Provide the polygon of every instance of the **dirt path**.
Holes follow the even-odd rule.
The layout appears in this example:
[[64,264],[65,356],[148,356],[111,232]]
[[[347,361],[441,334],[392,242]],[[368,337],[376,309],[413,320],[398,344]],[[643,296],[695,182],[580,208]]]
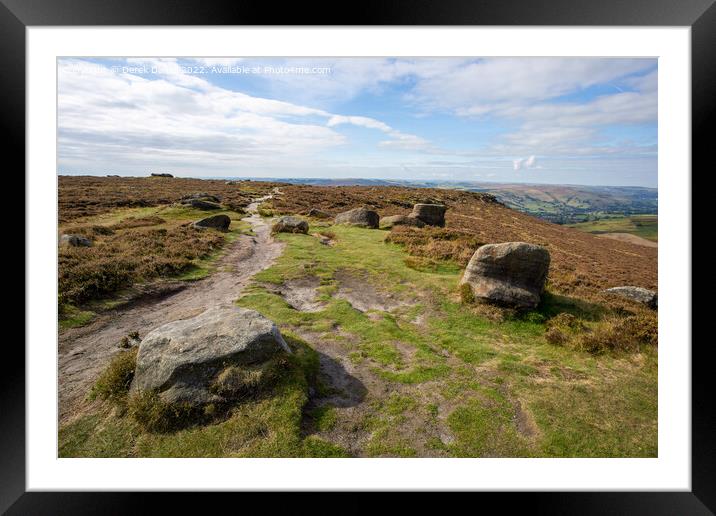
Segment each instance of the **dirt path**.
[[110,358],[120,350],[117,345],[121,338],[136,330],[142,337],[155,328],[165,323],[198,315],[210,306],[234,302],[255,273],[269,267],[282,252],[283,246],[271,237],[269,224],[258,215],[257,206],[271,195],[256,200],[246,208],[251,215],[243,220],[251,224],[255,236],[241,235],[230,246],[219,260],[216,272],[206,278],[189,284],[186,288],[162,298],[137,303],[127,308],[105,313],[87,326],[60,332],[58,351],[58,386],[59,418],[61,423],[70,419],[78,411],[92,383],[107,364]]

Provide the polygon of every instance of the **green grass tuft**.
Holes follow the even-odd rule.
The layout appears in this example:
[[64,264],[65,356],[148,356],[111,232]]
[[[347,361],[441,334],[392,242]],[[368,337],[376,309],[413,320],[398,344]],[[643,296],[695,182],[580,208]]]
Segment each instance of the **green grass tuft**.
[[125,396],[129,390],[132,381],[134,377],[138,348],[134,348],[126,351],[121,351],[114,356],[108,366],[100,376],[94,385],[89,395],[90,399],[106,399],[117,400]]
[[95,311],[86,310],[82,310],[70,304],[65,304],[59,306],[59,325],[61,329],[75,328],[83,326],[92,321],[96,315]]

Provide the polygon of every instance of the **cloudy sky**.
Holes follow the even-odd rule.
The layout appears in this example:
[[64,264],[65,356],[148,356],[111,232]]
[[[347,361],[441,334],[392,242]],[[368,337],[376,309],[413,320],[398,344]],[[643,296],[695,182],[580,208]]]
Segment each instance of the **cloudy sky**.
[[58,174],[145,175],[153,171],[195,177],[353,177],[648,186],[657,185],[657,61],[653,59],[539,58],[203,58],[180,59],[168,58],[88,59],[67,58],[58,60]]

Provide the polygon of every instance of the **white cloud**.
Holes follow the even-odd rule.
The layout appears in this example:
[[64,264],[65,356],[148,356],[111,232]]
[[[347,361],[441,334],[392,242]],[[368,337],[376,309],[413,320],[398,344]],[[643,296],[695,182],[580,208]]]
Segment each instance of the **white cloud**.
[[484,114],[496,107],[518,106],[554,98],[599,84],[615,80],[651,67],[654,61],[649,59],[554,58],[493,58],[464,61],[436,75],[421,77],[411,94],[415,100],[437,109],[447,109],[459,114]]
[[351,124],[357,126],[374,129],[377,129],[386,133],[390,133],[394,130],[386,124],[377,120],[371,118],[359,116],[352,116],[332,115],[327,124],[330,128],[331,127],[343,124]]
[[537,167],[535,155],[531,155],[530,157],[513,160],[513,170],[517,171],[523,169],[529,169]]
[[126,61],[127,65],[148,68],[148,75],[142,76],[123,70],[124,63],[115,70],[107,66],[93,66],[90,73],[77,73],[77,69],[88,64],[80,60],[61,60],[58,66],[58,98],[59,158],[62,167],[80,166],[84,163],[113,163],[141,168],[154,163],[196,168],[269,166],[275,164],[314,162],[323,151],[349,143],[345,136],[333,129],[337,126],[346,123],[380,131],[396,142],[394,148],[417,148],[420,138],[402,133],[382,122],[368,117],[337,115],[326,111],[279,100],[256,97],[215,86],[200,76],[191,74],[175,59],[138,58]]
[[410,134],[406,134],[394,129],[383,122],[368,117],[356,116],[349,116],[333,115],[326,124],[330,127],[342,124],[351,124],[356,126],[379,130],[387,134],[392,139],[379,142],[380,147],[398,150],[425,151],[433,149],[432,144],[427,140],[418,136]]
[[378,144],[382,147],[391,149],[417,151],[435,151],[434,146],[426,139],[413,135],[401,133],[397,131],[392,131],[390,134],[394,139],[382,141]]
[[[602,128],[609,126],[655,123],[657,115],[655,59],[571,58],[453,58],[413,59],[353,58],[291,60],[292,64],[330,67],[332,71],[330,78],[312,76],[300,77],[301,87],[296,87],[295,77],[273,77],[269,79],[279,93],[299,90],[313,103],[335,98],[351,98],[363,93],[379,94],[387,87],[403,87],[406,91],[404,98],[414,109],[414,116],[437,112],[484,120],[507,122],[505,131],[488,146],[478,151],[486,154],[529,155],[536,153],[551,155],[581,155],[610,154],[620,150],[642,152],[645,146],[600,144]],[[417,140],[394,138],[380,144],[386,148],[402,147],[429,153],[447,152]],[[557,98],[570,94],[577,94],[597,85],[613,86],[613,92],[587,101],[578,98],[568,101]],[[340,122],[368,127],[369,120],[351,122],[344,120]],[[449,151],[457,156],[471,151]],[[387,128],[374,127],[387,133]]]
[[235,66],[244,61],[245,61],[245,58],[230,57],[212,58],[208,58],[202,57],[200,58],[190,58],[190,60],[195,62],[200,65],[211,67],[215,66],[224,67],[228,66],[229,67]]
[[[358,162],[377,168],[410,157],[416,170],[471,170],[477,167],[514,171],[538,169],[547,162],[551,171],[556,159],[585,160],[636,158],[655,160],[656,141],[606,138],[604,128],[655,123],[657,112],[657,74],[654,60],[630,59],[512,58],[469,59],[297,58],[272,60],[270,64],[330,68],[329,75],[294,75],[268,74],[252,78],[262,85],[260,97],[217,86],[186,65],[217,66],[256,65],[253,58],[133,58],[117,63],[150,69],[147,75],[79,60],[61,60],[58,67],[59,153],[61,167],[83,166],[88,163],[125,165],[140,170],[153,164],[191,171],[248,169],[297,168],[329,170],[328,166],[358,167]],[[467,137],[443,138],[443,148],[423,137],[432,134],[422,118],[423,136],[405,133],[384,121],[359,114],[341,114],[336,102],[361,96],[380,97],[386,92],[400,100],[389,120],[400,114],[401,126],[409,128],[411,118],[435,115],[461,118],[466,127],[486,123],[488,136],[472,145]],[[378,132],[382,137],[375,154],[358,152],[346,124]],[[597,98],[578,95],[594,85],[614,87]],[[444,164],[428,165],[435,156],[445,157]],[[78,73],[79,65],[93,69]]]

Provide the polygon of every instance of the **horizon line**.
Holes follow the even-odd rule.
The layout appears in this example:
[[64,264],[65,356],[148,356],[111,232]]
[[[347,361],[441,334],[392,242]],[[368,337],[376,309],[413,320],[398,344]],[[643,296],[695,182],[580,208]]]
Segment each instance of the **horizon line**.
[[[176,179],[222,180],[253,180],[269,182],[289,182],[298,180],[309,181],[313,180],[324,181],[377,181],[411,183],[484,183],[500,185],[558,186],[581,187],[641,188],[653,190],[658,190],[658,186],[628,185],[595,184],[563,183],[546,183],[480,180],[446,179],[406,179],[349,177],[345,178],[301,177],[286,177],[274,176],[270,177],[254,176],[208,176],[204,177],[188,176],[181,176],[172,174]],[[83,176],[94,177],[146,178],[153,177],[149,175],[92,174],[88,173],[76,174],[58,173],[57,177],[79,177]]]

